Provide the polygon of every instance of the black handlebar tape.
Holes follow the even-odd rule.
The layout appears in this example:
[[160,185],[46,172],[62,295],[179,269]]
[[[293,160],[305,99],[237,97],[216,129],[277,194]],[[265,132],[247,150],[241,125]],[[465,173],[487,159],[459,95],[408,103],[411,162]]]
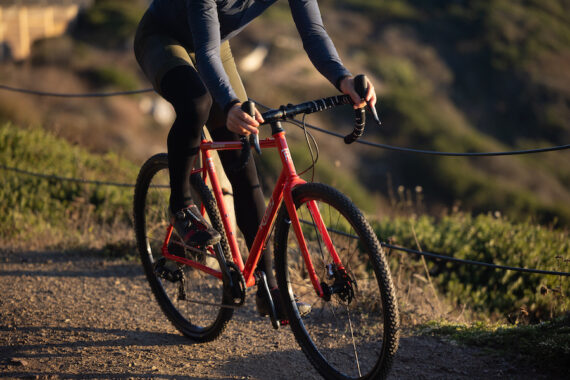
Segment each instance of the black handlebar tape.
[[365,107],[354,110],[355,114],[355,125],[353,131],[348,135],[344,137],[344,141],[346,144],[350,144],[357,140],[363,134],[365,125]]
[[[248,100],[242,104],[241,109],[250,116],[255,119],[255,107],[254,103]],[[259,139],[258,134],[250,134],[249,140],[258,154],[261,155],[261,149],[259,143]]]
[[[351,134],[345,136],[344,141],[346,144],[350,144],[357,140],[363,134],[366,122],[365,108],[363,107],[354,110],[355,114],[355,125],[353,130]],[[364,99],[368,90],[367,79],[365,75],[361,74],[355,77],[354,80],[355,89],[358,95],[363,99]]]
[[361,75],[357,75],[354,79],[355,89],[358,95],[363,99],[365,98],[368,90],[367,79],[365,75],[363,74],[359,74]]
[[243,103],[242,104],[241,108],[243,112],[247,113],[249,115],[253,118],[255,118],[255,107],[254,103],[248,100]]

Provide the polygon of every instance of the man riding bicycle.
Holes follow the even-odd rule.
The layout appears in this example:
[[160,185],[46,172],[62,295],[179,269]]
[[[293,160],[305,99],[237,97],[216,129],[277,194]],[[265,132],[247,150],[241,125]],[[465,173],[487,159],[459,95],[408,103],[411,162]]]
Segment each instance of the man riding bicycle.
[[[223,141],[239,140],[240,135],[257,134],[259,125],[264,120],[256,109],[254,118],[241,110],[241,103],[248,99],[230,49],[229,40],[277,0],[154,0],[140,22],[135,39],[134,48],[137,61],[157,92],[174,106],[176,117],[167,139],[168,159],[171,192],[170,207],[171,221],[180,237],[190,246],[206,246],[220,242],[220,234],[210,226],[193,203],[189,178],[194,160],[199,151],[202,127],[207,126],[213,139]],[[342,93],[350,95],[356,107],[363,107],[367,100],[373,107],[377,98],[373,86],[368,82],[368,91],[364,100],[356,93],[353,76],[343,65],[333,44],[324,27],[316,0],[289,0],[290,9],[305,50],[314,66]],[[232,163],[239,161],[239,151],[223,151],[218,154],[232,186],[237,224],[245,238],[248,249],[252,245],[265,210],[265,201],[260,186],[254,161],[250,159],[244,167],[236,171],[228,170]],[[274,294],[277,290],[277,283],[273,272],[271,255],[263,254],[258,267],[266,273],[268,285]],[[268,315],[267,304],[257,294],[259,314]],[[309,305],[299,303],[299,313],[307,313],[310,309]],[[280,297],[275,295],[278,315],[283,315],[280,305]]]

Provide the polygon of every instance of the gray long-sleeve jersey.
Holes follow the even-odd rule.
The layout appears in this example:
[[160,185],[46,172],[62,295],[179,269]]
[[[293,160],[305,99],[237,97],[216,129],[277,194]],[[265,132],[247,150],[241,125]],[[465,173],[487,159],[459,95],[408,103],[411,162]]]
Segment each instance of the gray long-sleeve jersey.
[[[150,8],[151,13],[163,26],[167,32],[189,50],[195,52],[197,68],[208,89],[216,101],[224,107],[238,98],[237,97],[223,68],[220,56],[220,43],[229,39],[237,34],[249,23],[277,0],[154,0]],[[342,64],[337,52],[323,25],[317,0],[288,0],[295,24],[302,39],[304,48],[313,64],[330,82],[337,86],[339,79],[350,74]]]

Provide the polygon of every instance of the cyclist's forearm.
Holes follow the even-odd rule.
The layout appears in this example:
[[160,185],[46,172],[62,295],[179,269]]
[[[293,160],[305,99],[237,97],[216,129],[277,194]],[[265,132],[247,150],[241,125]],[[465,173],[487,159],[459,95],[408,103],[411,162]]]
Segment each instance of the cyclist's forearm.
[[304,48],[313,64],[321,74],[327,78],[330,82],[338,88],[339,79],[348,76],[352,75],[344,66],[332,41],[326,32],[316,0],[289,0],[292,15],[297,28],[302,39]]

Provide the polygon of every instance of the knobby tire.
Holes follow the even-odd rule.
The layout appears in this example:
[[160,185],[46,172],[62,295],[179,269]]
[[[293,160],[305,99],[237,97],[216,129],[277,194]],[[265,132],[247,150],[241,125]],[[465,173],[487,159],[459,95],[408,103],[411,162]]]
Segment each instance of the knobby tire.
[[[276,222],[275,239],[275,256],[277,280],[294,335],[307,357],[321,375],[328,379],[373,379],[386,378],[398,347],[399,337],[399,317],[395,292],[387,262],[377,237],[363,215],[347,197],[328,185],[309,183],[294,188],[293,195],[302,229],[319,281],[331,285],[334,281],[327,266],[332,260],[306,206],[309,201],[316,201],[330,236],[353,285],[343,292],[332,294],[328,302],[318,296],[309,279],[285,205],[281,209]],[[311,304],[312,310],[308,316],[300,318],[296,304],[295,296],[302,301]],[[352,297],[347,297],[350,291],[354,293]]]
[[[155,264],[162,256],[161,249],[169,222],[168,208],[170,191],[168,176],[168,159],[166,154],[157,154],[146,161],[140,171],[136,182],[134,200],[134,216],[137,245],[146,276],[154,295],[162,310],[173,325],[184,335],[198,342],[215,340],[224,330],[233,314],[233,309],[219,306],[207,306],[191,302],[191,300],[199,300],[216,304],[231,304],[232,300],[225,282],[196,269],[167,260],[165,266],[173,271],[181,271],[185,280],[183,288],[178,282],[172,282],[159,276],[155,271]],[[191,181],[195,191],[204,205],[211,224],[223,235],[221,244],[225,257],[229,258],[229,248],[215,200],[199,174],[192,174]],[[169,248],[181,255],[204,263],[219,270],[220,266],[214,256],[197,257],[195,253],[184,248],[179,237],[173,232]],[[184,289],[186,300],[181,295],[181,288]]]

